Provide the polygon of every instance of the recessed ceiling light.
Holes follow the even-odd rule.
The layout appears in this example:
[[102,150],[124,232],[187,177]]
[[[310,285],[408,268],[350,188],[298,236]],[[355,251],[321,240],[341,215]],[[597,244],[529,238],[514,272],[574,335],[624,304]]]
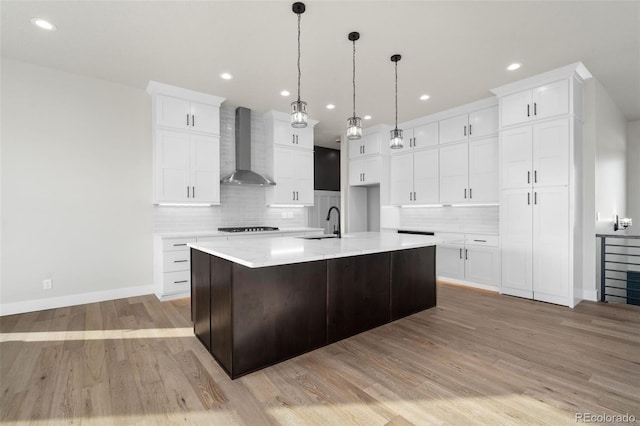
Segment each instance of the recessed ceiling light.
[[232,75],[228,73],[223,73],[219,76],[223,79],[228,80],[232,79]]
[[41,18],[33,18],[30,20],[32,24],[42,29],[49,31],[55,31],[56,29],[55,25],[54,25],[48,21]]
[[369,115],[365,115],[363,118],[366,120],[370,120],[372,117]]
[[327,104],[326,107],[327,109],[331,109],[330,110],[335,108],[335,105],[333,104]]
[[286,90],[284,90],[280,92],[281,96],[282,96],[286,97],[290,95],[290,92]]
[[430,96],[426,94],[422,94],[424,95],[421,95],[419,99],[424,101],[425,100],[431,99],[430,98]]
[[519,63],[511,63],[507,68],[507,70],[512,71],[519,69],[521,66],[521,64]]

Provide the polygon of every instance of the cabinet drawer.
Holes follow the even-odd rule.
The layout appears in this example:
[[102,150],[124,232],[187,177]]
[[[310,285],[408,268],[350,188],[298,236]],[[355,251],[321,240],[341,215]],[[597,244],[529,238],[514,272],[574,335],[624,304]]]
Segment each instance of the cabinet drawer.
[[483,235],[477,234],[473,235],[467,234],[465,240],[465,244],[468,245],[480,246],[499,247],[499,236],[493,235]]
[[186,244],[196,242],[196,238],[169,238],[167,239],[163,239],[163,251],[168,251],[185,250],[188,248]]
[[169,272],[189,270],[190,268],[190,250],[180,250],[178,251],[169,251],[163,253],[163,272]]
[[164,273],[163,292],[165,294],[174,294],[176,293],[190,291],[191,277],[191,273],[189,269],[185,271],[170,272]]

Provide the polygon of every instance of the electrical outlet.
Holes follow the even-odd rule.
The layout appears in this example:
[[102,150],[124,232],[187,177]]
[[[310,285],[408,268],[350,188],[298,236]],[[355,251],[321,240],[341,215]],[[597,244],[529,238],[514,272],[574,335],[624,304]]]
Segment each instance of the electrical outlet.
[[48,290],[52,288],[52,279],[47,279],[43,280],[43,290]]

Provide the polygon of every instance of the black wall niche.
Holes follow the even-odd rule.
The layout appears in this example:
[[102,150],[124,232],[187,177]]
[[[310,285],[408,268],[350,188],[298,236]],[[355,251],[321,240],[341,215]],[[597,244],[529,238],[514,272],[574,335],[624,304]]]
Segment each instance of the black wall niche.
[[340,191],[340,150],[331,149],[318,146],[314,146],[314,189],[319,190]]

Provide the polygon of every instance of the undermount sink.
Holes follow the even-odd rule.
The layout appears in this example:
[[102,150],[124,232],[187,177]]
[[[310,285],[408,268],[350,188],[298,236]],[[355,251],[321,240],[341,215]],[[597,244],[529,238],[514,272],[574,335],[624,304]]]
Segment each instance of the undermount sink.
[[298,238],[310,240],[319,240],[333,238],[337,238],[337,235],[333,234],[323,234],[321,235],[317,235],[301,236],[296,238]]

